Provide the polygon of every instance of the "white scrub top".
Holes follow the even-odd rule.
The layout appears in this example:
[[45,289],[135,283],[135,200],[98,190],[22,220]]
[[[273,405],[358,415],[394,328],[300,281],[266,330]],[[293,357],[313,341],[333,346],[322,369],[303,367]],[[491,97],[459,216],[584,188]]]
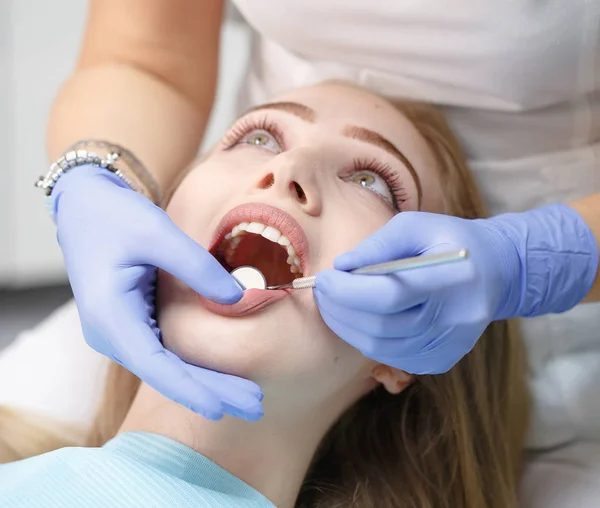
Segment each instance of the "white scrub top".
[[[240,97],[240,109],[262,102],[288,89],[333,78],[351,80],[385,96],[431,102],[442,106],[470,159],[471,166],[492,214],[522,211],[553,202],[565,202],[600,191],[600,0],[368,0],[233,0],[239,10],[255,30],[250,67]],[[535,402],[530,446],[547,447],[577,439],[600,439],[600,304],[587,304],[564,314],[521,320],[531,359],[531,379]]]

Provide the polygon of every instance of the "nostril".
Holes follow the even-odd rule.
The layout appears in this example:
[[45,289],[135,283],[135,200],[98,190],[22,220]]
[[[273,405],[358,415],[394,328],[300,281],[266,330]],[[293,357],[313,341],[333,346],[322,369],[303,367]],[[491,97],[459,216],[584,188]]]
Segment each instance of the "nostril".
[[303,204],[307,201],[305,193],[300,185],[296,182],[292,182],[289,187],[293,187],[293,189],[296,194],[299,201]]
[[259,183],[259,187],[263,189],[269,188],[274,185],[274,177],[273,173],[270,173],[264,177]]

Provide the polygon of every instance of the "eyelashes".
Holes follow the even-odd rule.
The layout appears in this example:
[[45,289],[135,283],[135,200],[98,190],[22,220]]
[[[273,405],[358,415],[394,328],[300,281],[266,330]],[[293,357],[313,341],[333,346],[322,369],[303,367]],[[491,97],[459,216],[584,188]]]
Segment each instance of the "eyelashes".
[[270,120],[266,115],[258,118],[250,118],[246,117],[241,119],[235,123],[225,136],[223,140],[225,150],[229,150],[238,144],[243,137],[255,130],[262,130],[272,135],[280,146],[282,150],[285,150],[285,139],[283,133],[274,121]]
[[[400,206],[408,200],[409,196],[402,182],[402,178],[398,172],[393,170],[389,164],[383,163],[375,158],[371,159],[354,158],[349,174],[364,171],[369,171],[375,173],[383,179],[389,190],[392,198],[391,202],[380,194],[374,191],[374,194],[398,211],[401,211]],[[230,150],[239,144],[247,136],[254,131],[263,131],[272,136],[279,146],[282,152],[286,150],[285,136],[277,124],[267,116],[264,115],[260,117],[244,117],[237,121],[230,129],[224,137],[222,143],[223,150]]]

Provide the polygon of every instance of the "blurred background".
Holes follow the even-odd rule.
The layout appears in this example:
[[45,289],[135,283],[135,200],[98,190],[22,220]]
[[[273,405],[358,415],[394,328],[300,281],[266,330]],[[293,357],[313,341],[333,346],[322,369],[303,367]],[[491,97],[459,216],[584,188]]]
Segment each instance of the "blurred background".
[[[2,162],[0,185],[0,350],[22,331],[33,326],[72,296],[64,270],[61,253],[56,241],[54,224],[45,211],[42,193],[32,185],[38,176],[46,172],[49,165],[45,151],[45,126],[52,102],[61,85],[73,70],[85,24],[87,5],[86,0],[61,0],[55,3],[44,0],[0,0],[0,155]],[[204,147],[216,142],[234,118],[237,89],[244,72],[249,53],[250,31],[232,7],[228,6],[225,24],[222,33],[220,77],[215,105],[205,139]]]

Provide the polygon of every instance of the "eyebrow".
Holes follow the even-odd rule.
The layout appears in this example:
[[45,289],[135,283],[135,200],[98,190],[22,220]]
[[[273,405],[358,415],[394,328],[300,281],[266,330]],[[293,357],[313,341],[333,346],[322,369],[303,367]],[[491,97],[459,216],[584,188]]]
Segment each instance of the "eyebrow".
[[[418,209],[421,210],[422,194],[422,187],[419,176],[407,157],[392,143],[387,139],[375,131],[361,127],[355,126],[346,126],[342,132],[344,136],[371,144],[387,152],[399,160],[407,169],[411,175],[416,185],[418,200]],[[316,121],[317,115],[316,111],[309,107],[298,102],[276,102],[263,104],[249,109],[243,116],[252,112],[271,109],[278,110],[291,114],[307,122],[312,123]]]
[[251,108],[245,114],[260,110],[266,110],[273,109],[283,111],[294,115],[307,122],[314,123],[317,116],[315,111],[311,108],[305,105],[293,102],[276,102],[272,103],[267,103]]

